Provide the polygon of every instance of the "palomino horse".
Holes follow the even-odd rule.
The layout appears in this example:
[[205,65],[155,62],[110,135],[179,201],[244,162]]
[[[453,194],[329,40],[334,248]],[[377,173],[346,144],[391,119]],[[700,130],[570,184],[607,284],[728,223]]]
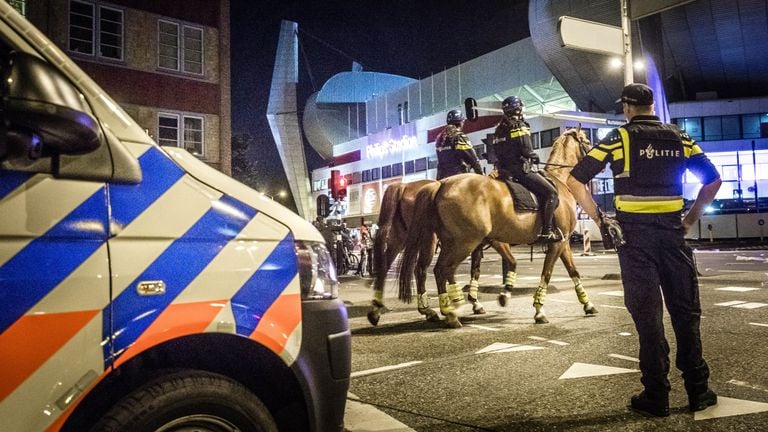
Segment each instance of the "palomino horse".
[[[411,283],[414,267],[424,254],[430,254],[429,240],[436,233],[441,243],[441,251],[434,269],[439,295],[440,312],[446,317],[446,326],[461,327],[455,308],[464,301],[461,291],[457,291],[454,273],[459,263],[486,239],[513,244],[530,244],[535,242],[542,226],[539,212],[516,212],[506,183],[483,176],[471,175],[458,175],[446,179],[439,183],[422,187],[416,198],[413,219],[420,221],[410,229],[403,256],[399,276],[399,298],[408,302],[412,296]],[[557,186],[560,202],[555,214],[555,223],[567,239],[548,246],[539,285],[534,295],[535,320],[538,324],[548,322],[542,308],[555,261],[560,257],[574,284],[577,296],[587,315],[598,313],[585,292],[574,264],[573,255],[567,238],[576,226],[575,200],[565,183],[571,169],[589,151],[589,142],[581,129],[569,129],[555,141],[544,172]],[[501,249],[502,258],[512,259],[509,250]]]
[[[415,197],[424,186],[440,184],[435,180],[420,180],[415,182],[392,185],[387,188],[383,197],[378,223],[379,229],[374,240],[373,266],[375,275],[372,308],[367,315],[370,323],[375,326],[378,324],[381,314],[387,311],[384,302],[384,289],[387,273],[397,256],[404,248],[412,221]],[[434,235],[426,240],[425,245],[430,252],[420,255],[418,263],[412,271],[416,279],[418,311],[430,321],[439,321],[440,319],[436,312],[430,308],[425,286],[427,274],[427,269],[431,262],[436,246],[436,239]],[[468,297],[473,306],[473,313],[481,314],[486,312],[478,300],[480,265],[482,246],[475,249],[472,253],[471,275]],[[508,255],[513,258],[507,262],[509,270],[505,281],[505,287],[511,289],[514,285],[516,262],[510,251]],[[509,250],[509,245],[491,241],[491,246],[498,250],[501,248]]]

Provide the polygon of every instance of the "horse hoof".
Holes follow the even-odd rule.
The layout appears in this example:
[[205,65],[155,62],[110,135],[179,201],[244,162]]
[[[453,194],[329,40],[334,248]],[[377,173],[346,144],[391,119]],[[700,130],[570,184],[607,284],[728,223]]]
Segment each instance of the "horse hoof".
[[445,322],[445,326],[449,328],[454,329],[461,328],[462,326],[461,322],[457,319],[459,318],[455,318],[453,319],[446,319]]
[[497,298],[498,304],[502,307],[506,307],[507,305],[508,300],[510,299],[510,295],[509,294],[505,292],[506,293],[500,293]]
[[597,308],[592,304],[586,304],[588,305],[584,305],[584,313],[588,316],[592,316],[597,315]]
[[420,309],[419,312],[424,315],[426,320],[430,322],[438,322],[441,320],[439,316],[435,311],[430,308],[426,308],[426,310],[424,310]]
[[371,325],[376,326],[377,326],[380,319],[381,314],[375,311],[369,311],[367,315],[367,317]]
[[548,324],[549,322],[547,318],[543,314],[541,315],[536,315],[534,318],[536,324]]
[[486,314],[486,311],[482,305],[473,305],[473,313],[477,315]]

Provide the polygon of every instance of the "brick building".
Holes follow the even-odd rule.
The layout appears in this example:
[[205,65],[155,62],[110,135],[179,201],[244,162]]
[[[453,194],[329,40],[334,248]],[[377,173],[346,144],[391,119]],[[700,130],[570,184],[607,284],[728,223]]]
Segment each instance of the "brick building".
[[149,0],[9,0],[13,5],[65,52],[100,85],[161,145],[184,147],[209,165],[231,175],[231,126],[229,0],[191,0],[168,2]]

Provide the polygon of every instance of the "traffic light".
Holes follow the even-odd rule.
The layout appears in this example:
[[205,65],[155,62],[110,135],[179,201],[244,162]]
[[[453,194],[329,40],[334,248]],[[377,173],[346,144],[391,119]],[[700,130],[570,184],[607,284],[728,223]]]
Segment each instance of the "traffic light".
[[347,181],[345,177],[341,175],[339,170],[331,170],[331,181],[330,179],[331,196],[337,201],[343,200],[346,196],[347,192]]

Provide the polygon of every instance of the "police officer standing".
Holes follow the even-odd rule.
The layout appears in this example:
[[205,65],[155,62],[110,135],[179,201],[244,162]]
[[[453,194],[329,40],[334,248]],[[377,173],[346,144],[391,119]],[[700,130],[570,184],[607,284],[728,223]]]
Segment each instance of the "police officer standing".
[[438,161],[437,170],[437,181],[450,176],[467,172],[467,167],[471,168],[476,174],[483,174],[478,158],[469,139],[462,130],[465,119],[463,113],[459,110],[452,110],[447,113],[446,125],[436,139],[435,147]]
[[[663,303],[666,303],[677,340],[676,367],[682,371],[690,411],[699,411],[717,403],[717,396],[708,386],[710,371],[703,357],[700,330],[701,310],[697,274],[692,251],[685,243],[684,236],[714,198],[721,184],[719,174],[697,143],[675,125],[662,123],[654,113],[653,91],[645,84],[631,84],[624,87],[620,100],[628,123],[612,131],[575,166],[567,182],[577,201],[592,219],[608,225],[616,221],[601,221],[597,205],[585,185],[609,163],[613,172],[617,220],[626,242],[617,249],[623,280],[625,304],[633,319],[639,336],[641,381],[645,390],[631,398],[630,406],[635,410],[661,417],[669,415],[669,348],[663,325]],[[682,177],[687,168],[704,184],[691,208],[683,219]]]
[[494,151],[496,159],[496,165],[499,172],[499,178],[503,180],[510,178],[524,186],[535,194],[542,209],[543,221],[539,241],[548,242],[556,242],[562,240],[560,234],[554,230],[553,219],[558,200],[558,194],[556,188],[538,172],[531,169],[532,165],[540,163],[538,155],[532,150],[530,128],[523,116],[523,102],[518,96],[509,96],[502,103],[503,117],[495,131]]

